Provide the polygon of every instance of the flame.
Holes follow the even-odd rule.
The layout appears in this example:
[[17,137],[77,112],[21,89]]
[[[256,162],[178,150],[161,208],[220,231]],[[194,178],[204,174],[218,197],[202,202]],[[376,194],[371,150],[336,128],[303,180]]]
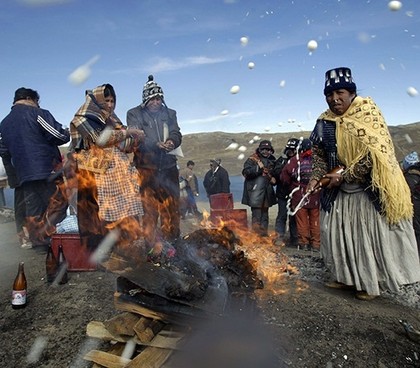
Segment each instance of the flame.
[[[235,232],[242,243],[236,246],[244,252],[247,258],[256,270],[258,275],[264,283],[264,288],[275,294],[284,294],[289,292],[290,286],[290,276],[299,274],[298,268],[290,264],[286,255],[281,252],[282,248],[273,244],[274,233],[267,237],[263,237],[242,227],[236,227]],[[296,290],[302,291],[307,288],[306,284],[300,281],[296,281],[295,286]]]

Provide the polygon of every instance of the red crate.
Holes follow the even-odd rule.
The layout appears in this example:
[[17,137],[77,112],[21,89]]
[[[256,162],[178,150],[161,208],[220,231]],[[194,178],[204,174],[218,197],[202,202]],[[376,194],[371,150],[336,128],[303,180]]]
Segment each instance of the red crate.
[[71,233],[65,233],[61,234],[53,234],[51,238],[51,244],[54,255],[58,260],[58,248],[61,243],[63,249],[64,255],[68,264],[68,271],[92,271],[97,270],[97,264],[90,261],[91,252],[85,247],[87,246],[82,246],[79,234]]
[[210,209],[213,210],[229,210],[234,208],[233,195],[232,193],[217,193],[219,194],[214,194],[209,196],[210,204]]
[[246,209],[231,209],[227,210],[210,210],[210,220],[215,226],[219,226],[223,223],[224,225],[229,226],[247,229],[248,227],[248,218]]

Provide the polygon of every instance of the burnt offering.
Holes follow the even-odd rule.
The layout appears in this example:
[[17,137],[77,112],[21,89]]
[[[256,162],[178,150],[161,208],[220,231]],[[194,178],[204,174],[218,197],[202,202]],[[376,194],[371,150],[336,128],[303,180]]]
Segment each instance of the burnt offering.
[[195,317],[202,318],[208,316],[222,315],[232,308],[232,296],[243,303],[248,303],[249,296],[257,288],[263,288],[263,283],[257,276],[256,270],[246,257],[243,251],[236,249],[240,242],[233,231],[226,227],[221,229],[200,229],[178,240],[174,247],[176,253],[171,252],[171,256],[167,257],[167,246],[163,247],[161,257],[154,257],[152,261],[138,261],[134,263],[108,261],[105,267],[120,275],[117,282],[117,290],[114,300],[119,309],[130,311],[136,310],[152,318],[175,322],[181,317]]

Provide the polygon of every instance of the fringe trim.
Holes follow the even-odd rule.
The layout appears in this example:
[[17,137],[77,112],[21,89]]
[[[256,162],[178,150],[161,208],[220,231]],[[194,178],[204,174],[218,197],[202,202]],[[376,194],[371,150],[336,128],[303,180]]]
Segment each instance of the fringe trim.
[[414,216],[410,190],[395,156],[393,143],[383,116],[371,98],[356,97],[352,104],[344,115],[337,116],[329,110],[323,114],[329,119],[336,121],[336,136],[339,161],[346,165],[346,172],[355,173],[357,164],[363,159],[369,158],[372,167],[371,172],[371,185],[374,190],[378,191],[381,207],[389,224],[395,224],[404,219],[410,219]]

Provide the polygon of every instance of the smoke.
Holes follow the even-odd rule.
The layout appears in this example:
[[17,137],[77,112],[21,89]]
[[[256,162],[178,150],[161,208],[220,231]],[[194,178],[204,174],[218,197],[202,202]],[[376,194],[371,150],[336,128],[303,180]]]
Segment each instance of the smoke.
[[248,314],[245,314],[239,317],[230,316],[226,318],[215,319],[195,326],[194,331],[179,355],[175,359],[174,367],[193,368],[211,368],[215,367],[222,368],[253,368],[257,367],[272,368],[287,367],[284,363],[278,361],[274,353],[273,342],[270,336],[266,334],[263,325],[259,323]]

